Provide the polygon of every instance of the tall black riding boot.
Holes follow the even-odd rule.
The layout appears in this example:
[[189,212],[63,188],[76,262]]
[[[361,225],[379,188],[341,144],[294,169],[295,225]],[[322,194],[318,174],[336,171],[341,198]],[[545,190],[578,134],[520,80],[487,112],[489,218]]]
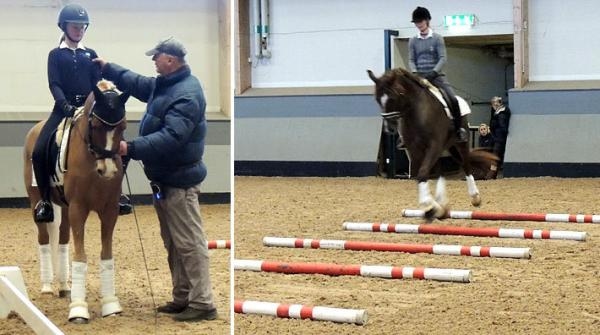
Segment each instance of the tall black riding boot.
[[458,144],[459,143],[463,143],[468,142],[468,134],[465,128],[462,127],[462,118],[458,102],[455,97],[451,104],[451,112],[453,116],[453,121],[454,127],[456,134]]
[[39,193],[40,193],[41,199],[34,207],[34,221],[37,223],[46,223],[54,221],[53,207],[50,201],[50,177],[48,173],[48,168],[49,163],[46,155],[47,149],[44,142],[40,140],[40,143],[37,143],[32,154],[33,158],[33,170],[32,172],[35,177]]

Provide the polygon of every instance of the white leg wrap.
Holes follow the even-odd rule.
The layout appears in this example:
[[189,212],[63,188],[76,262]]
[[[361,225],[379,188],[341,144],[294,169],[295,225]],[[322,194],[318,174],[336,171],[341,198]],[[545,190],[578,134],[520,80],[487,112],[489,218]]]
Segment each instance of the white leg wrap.
[[101,297],[106,297],[115,296],[114,279],[114,259],[109,259],[107,260],[100,260],[100,268],[101,290]]
[[69,290],[68,284],[70,267],[69,262],[69,244],[62,244],[58,246],[58,265],[59,267],[57,273],[57,278],[61,286],[60,289],[63,290]]
[[429,187],[428,182],[420,182],[418,183],[419,197],[419,205],[427,205],[431,204],[432,200],[432,195],[431,195]]
[[53,276],[52,257],[50,245],[46,244],[47,245],[39,245],[40,272],[40,279],[42,284],[41,293],[53,293],[52,286]]
[[470,196],[474,196],[478,194],[479,194],[479,192],[475,183],[475,181],[473,175],[469,175],[467,176],[466,177],[467,186],[468,188],[468,192]]
[[435,198],[438,203],[443,206],[448,203],[447,197],[446,194],[446,183],[444,178],[440,176],[438,180],[436,185],[436,189]]
[[55,204],[52,204],[54,212],[54,221],[46,224],[46,228],[49,236],[49,240],[51,249],[53,270],[58,271],[59,267],[58,262],[58,250],[57,250],[59,242],[59,228],[61,221],[61,208]]
[[69,316],[69,320],[77,318],[89,319],[88,307],[86,301],[86,285],[87,263],[73,261],[72,266],[72,285],[71,300]]
[[105,316],[116,314],[122,312],[122,308],[119,303],[118,299],[115,294],[114,277],[114,259],[109,259],[107,260],[101,260],[100,263],[101,294],[102,298],[102,315]]
[[71,301],[73,302],[80,301],[85,302],[86,296],[86,281],[87,267],[87,263],[72,261],[72,286]]

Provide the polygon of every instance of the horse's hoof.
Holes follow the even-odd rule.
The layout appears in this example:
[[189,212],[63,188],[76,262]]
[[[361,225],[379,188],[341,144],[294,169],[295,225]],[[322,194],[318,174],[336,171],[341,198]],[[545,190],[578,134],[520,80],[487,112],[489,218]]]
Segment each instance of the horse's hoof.
[[116,312],[111,314],[105,315],[102,316],[104,317],[114,317],[121,316],[119,315],[123,312]]
[[70,298],[70,295],[71,291],[69,290],[59,290],[59,297],[62,298]]
[[70,309],[68,318],[69,322],[77,324],[84,324],[88,323],[89,318],[89,314],[88,307],[87,303],[83,301],[74,301],[69,305]]
[[434,205],[431,203],[426,205],[421,204],[420,206],[420,210],[422,210],[424,214],[423,215],[424,219],[429,223],[433,221],[434,217],[435,211]]
[[89,320],[85,318],[81,317],[73,317],[75,318],[70,318],[69,321],[70,322],[74,324],[88,324],[89,322]]
[[424,213],[424,218],[426,222],[427,223],[431,223],[435,218],[435,211],[433,208],[425,212]]
[[46,295],[46,294],[50,295],[53,294],[52,284],[43,284],[40,293]]
[[123,310],[117,298],[115,297],[111,297],[109,298],[103,298],[102,312],[102,316],[105,317],[120,314]]
[[446,211],[446,207],[434,202],[430,207],[429,209],[424,211],[424,217],[427,223],[431,223],[434,219],[442,219],[445,217]]
[[476,207],[479,207],[481,203],[481,198],[479,194],[475,194],[477,195],[471,197],[471,204]]
[[445,205],[441,205],[439,209],[436,213],[436,218],[440,219],[438,220],[443,220],[449,217],[450,212],[450,208],[447,204]]

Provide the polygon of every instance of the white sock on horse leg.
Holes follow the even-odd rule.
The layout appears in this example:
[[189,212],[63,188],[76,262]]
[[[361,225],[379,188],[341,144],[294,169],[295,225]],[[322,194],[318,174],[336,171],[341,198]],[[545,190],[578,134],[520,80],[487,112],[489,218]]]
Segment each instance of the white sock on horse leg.
[[122,308],[120,304],[118,299],[115,294],[114,277],[114,259],[108,259],[106,260],[101,260],[100,263],[101,296],[102,298],[102,315],[105,316],[116,314],[122,312]]
[[42,292],[52,292],[52,288],[51,286],[53,279],[53,273],[52,260],[51,249],[49,243],[44,245],[39,245],[40,270],[40,278],[42,285]]
[[438,179],[436,186],[436,194],[435,192],[436,201],[440,204],[445,204],[448,202],[446,194],[446,186],[445,177],[444,179],[441,175]]
[[81,302],[85,302],[86,296],[86,281],[87,267],[87,263],[72,261],[72,282],[71,301],[74,302],[78,301]]
[[69,272],[70,268],[69,259],[69,244],[59,244],[58,249],[58,264],[57,279],[61,285],[61,289],[63,289],[62,285],[66,285],[69,278]]
[[87,263],[72,261],[72,284],[70,310],[68,319],[71,320],[78,318],[82,318],[89,321],[89,316],[88,305],[86,301],[86,285]]
[[431,204],[432,200],[432,196],[430,192],[429,186],[427,181],[423,182],[419,182],[418,184],[419,196],[419,204],[422,205],[426,205]]
[[114,259],[109,259],[105,260],[100,260],[100,269],[101,291],[101,295],[104,299],[104,297],[108,297],[115,296],[114,277]]
[[467,175],[466,178],[467,186],[469,195],[472,196],[479,194],[479,192],[475,183],[475,181],[473,175]]

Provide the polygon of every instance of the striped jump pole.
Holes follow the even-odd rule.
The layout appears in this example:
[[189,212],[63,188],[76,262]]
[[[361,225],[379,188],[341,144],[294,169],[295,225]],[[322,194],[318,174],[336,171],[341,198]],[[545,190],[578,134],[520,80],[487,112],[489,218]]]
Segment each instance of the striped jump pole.
[[360,241],[330,240],[305,239],[272,237],[263,237],[263,245],[268,246],[279,247],[325,249],[335,249],[369,251],[384,251],[414,253],[425,253],[441,255],[456,255],[480,257],[515,258],[531,258],[530,248],[497,247],[479,246],[444,245],[387,243]]
[[231,249],[231,241],[229,240],[209,240],[208,242],[207,240],[208,249]]
[[344,222],[342,227],[346,230],[355,231],[384,232],[424,234],[451,235],[458,235],[484,237],[515,238],[528,239],[557,239],[568,240],[585,241],[587,237],[587,232],[550,230],[517,229],[507,228],[482,228],[421,224],[423,225],[406,224],[368,223],[366,222]]
[[341,323],[354,323],[360,325],[364,325],[368,318],[366,309],[350,309],[303,305],[295,304],[286,304],[270,302],[243,300],[235,300],[234,305],[234,313],[267,315],[284,318],[307,319],[325,321],[329,321]]
[[328,263],[283,262],[260,260],[236,260],[233,261],[234,270],[241,270],[271,272],[290,274],[319,274],[335,276],[344,275],[398,279],[424,279],[451,282],[459,282],[468,283],[471,279],[471,271],[463,269],[430,268],[418,267],[401,267],[378,265],[344,265]]
[[[554,222],[577,223],[600,223],[600,215],[574,214],[563,214],[541,213],[500,213],[473,211],[450,211],[449,215],[445,218],[462,219],[491,220],[522,221]],[[405,217],[424,217],[424,213],[422,210],[414,209],[404,209],[401,214]]]

